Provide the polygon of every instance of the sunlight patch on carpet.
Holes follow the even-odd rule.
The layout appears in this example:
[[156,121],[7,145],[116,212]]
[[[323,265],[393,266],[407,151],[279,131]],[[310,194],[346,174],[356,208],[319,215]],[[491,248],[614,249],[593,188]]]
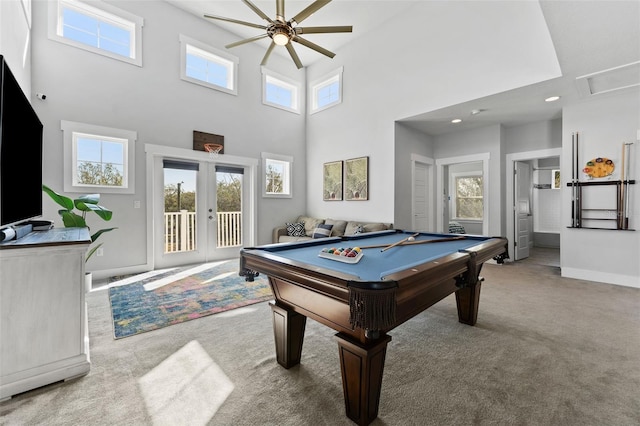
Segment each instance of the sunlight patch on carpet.
[[154,425],[161,426],[165,425],[169,426],[187,423],[192,426],[207,425],[217,411],[234,389],[234,384],[208,354],[198,341],[193,340],[174,353],[138,380],[139,385],[148,413],[152,419]]
[[124,285],[119,284],[108,288],[113,322],[114,336],[117,339],[153,330],[206,316],[273,299],[272,293],[266,278],[260,275],[252,282],[246,282],[244,278],[238,275],[239,259],[216,262],[171,271],[144,278]]

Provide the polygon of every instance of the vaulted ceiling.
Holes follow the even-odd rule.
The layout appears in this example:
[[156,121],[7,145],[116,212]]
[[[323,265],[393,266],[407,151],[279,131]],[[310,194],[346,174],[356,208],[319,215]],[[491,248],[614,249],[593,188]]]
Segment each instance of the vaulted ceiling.
[[[407,125],[431,135],[436,135],[501,123],[506,127],[561,117],[562,106],[592,96],[606,96],[603,92],[640,84],[640,1],[569,1],[553,0],[539,2],[545,19],[546,29],[551,37],[562,72],[562,77],[464,103],[450,106],[401,120]],[[364,37],[384,22],[391,20],[397,21],[400,39],[406,34],[402,26],[402,13],[408,13],[416,1],[334,0],[306,19],[303,26],[353,25],[353,33],[304,35],[311,41],[339,55],[341,47],[357,38]],[[179,7],[202,18],[206,13],[259,24],[266,23],[241,0],[166,0]],[[263,30],[232,23],[210,20],[212,25],[217,25],[238,36],[239,40],[259,35]],[[315,51],[296,44],[296,52],[305,66],[321,61],[332,60]],[[285,17],[289,19],[312,3],[312,1],[285,0]],[[276,0],[251,1],[269,17],[275,18]],[[546,104],[543,99],[553,95],[560,96],[560,100]],[[264,39],[256,42],[267,50],[271,40]],[[289,56],[284,47],[272,53]],[[455,125],[450,122],[457,117],[464,121]],[[521,46],[525,50],[531,46]]]

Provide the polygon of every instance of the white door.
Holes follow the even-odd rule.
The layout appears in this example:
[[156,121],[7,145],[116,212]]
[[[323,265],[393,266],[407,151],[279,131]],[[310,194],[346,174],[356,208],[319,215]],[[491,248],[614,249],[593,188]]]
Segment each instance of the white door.
[[249,215],[243,213],[244,207],[251,204],[244,188],[243,167],[217,165],[211,162],[187,160],[170,160],[157,158],[156,162],[154,198],[155,222],[154,231],[155,243],[154,267],[163,268],[237,257],[246,237],[247,222]]
[[413,197],[413,207],[412,205],[413,215],[412,230],[419,231],[428,231],[429,229],[427,209],[428,211],[428,165],[414,161]]
[[529,248],[531,228],[531,204],[530,200],[531,176],[530,164],[523,162],[515,162],[514,187],[515,192],[514,196],[515,204],[514,208],[515,222],[515,230],[514,234],[515,248],[515,261],[529,257]]

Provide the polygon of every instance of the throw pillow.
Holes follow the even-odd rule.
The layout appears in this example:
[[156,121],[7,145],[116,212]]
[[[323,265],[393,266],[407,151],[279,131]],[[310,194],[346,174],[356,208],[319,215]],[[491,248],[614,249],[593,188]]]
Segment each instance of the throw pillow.
[[353,232],[353,235],[361,234],[366,232],[363,226],[361,225],[357,225]]
[[315,239],[316,238],[323,238],[328,237],[331,235],[331,231],[333,227],[333,225],[321,224],[314,230],[313,236],[311,236]]
[[328,218],[330,219],[326,219],[324,223],[329,225],[333,225],[331,235],[336,236],[342,236],[345,234],[345,230],[347,225],[347,221],[341,220],[335,220]]
[[288,236],[292,236],[297,237],[305,236],[305,223],[303,222],[296,222],[294,223],[286,223],[286,227]]

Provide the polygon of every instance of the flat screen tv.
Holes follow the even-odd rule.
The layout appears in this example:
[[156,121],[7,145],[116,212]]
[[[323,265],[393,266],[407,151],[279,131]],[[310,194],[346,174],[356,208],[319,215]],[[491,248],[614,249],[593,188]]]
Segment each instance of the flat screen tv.
[[0,229],[42,216],[42,178],[43,126],[27,97],[22,90],[10,69],[3,55],[0,55],[0,213]]

